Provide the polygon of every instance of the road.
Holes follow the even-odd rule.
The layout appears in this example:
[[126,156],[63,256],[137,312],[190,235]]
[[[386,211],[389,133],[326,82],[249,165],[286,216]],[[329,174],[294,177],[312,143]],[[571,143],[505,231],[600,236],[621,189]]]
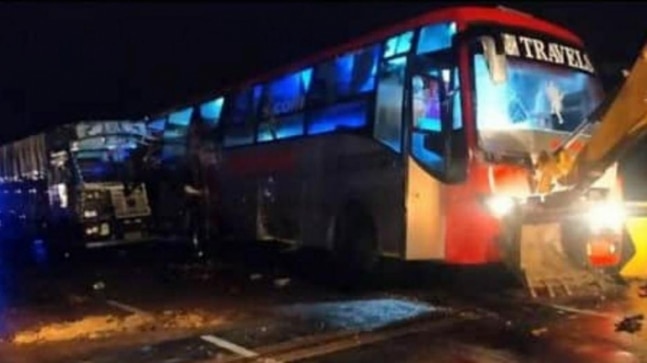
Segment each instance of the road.
[[[417,282],[405,287],[401,280],[361,291],[343,292],[326,286],[302,271],[296,272],[290,258],[284,258],[273,249],[262,248],[262,253],[242,248],[216,258],[193,260],[187,246],[152,244],[133,247],[87,251],[54,261],[46,257],[37,243],[17,255],[4,252],[0,259],[0,337],[0,363],[50,363],[75,362],[110,363],[263,361],[286,362],[610,362],[647,362],[647,333],[641,330],[635,334],[615,331],[615,325],[627,315],[647,312],[647,300],[638,296],[639,281],[628,283],[620,297],[598,298],[561,305],[508,297],[499,291],[465,283],[454,285],[451,291],[443,284],[427,283],[436,277],[432,271],[423,276],[417,269],[403,279]],[[327,264],[321,263],[314,270],[325,270]]]

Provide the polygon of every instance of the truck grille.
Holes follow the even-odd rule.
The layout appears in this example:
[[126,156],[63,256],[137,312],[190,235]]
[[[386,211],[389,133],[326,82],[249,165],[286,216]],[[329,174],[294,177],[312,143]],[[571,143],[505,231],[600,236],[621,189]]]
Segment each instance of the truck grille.
[[151,212],[147,198],[145,186],[140,184],[127,198],[125,195],[123,187],[119,188],[110,188],[110,192],[113,206],[114,207],[115,215],[118,219],[142,217],[150,216]]

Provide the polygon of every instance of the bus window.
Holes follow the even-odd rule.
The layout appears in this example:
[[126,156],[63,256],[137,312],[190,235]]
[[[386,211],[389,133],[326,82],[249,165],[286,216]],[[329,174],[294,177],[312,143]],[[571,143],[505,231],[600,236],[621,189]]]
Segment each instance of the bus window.
[[408,31],[402,34],[389,38],[386,42],[383,57],[386,58],[399,55],[408,52],[411,48],[413,37],[413,31]]
[[413,125],[412,131],[411,148],[412,154],[421,162],[426,166],[437,172],[442,172],[444,168],[443,151],[443,141],[441,111],[441,96],[440,94],[442,85],[439,78],[432,74],[428,75],[416,75],[412,77],[411,85],[412,89]]
[[411,79],[412,109],[411,153],[416,160],[432,171],[437,173],[447,180],[462,180],[465,172],[467,153],[462,117],[458,68],[448,63],[446,67],[433,68],[416,72]]
[[312,135],[324,133],[333,132],[339,129],[357,129],[366,126],[367,114],[367,102],[362,100],[336,104],[317,110],[311,113],[307,129],[308,134]]
[[254,140],[254,120],[260,97],[261,91],[261,86],[254,86],[256,87],[246,89],[231,96],[232,104],[226,119],[224,139],[224,146],[227,147],[239,146],[252,144]]
[[304,131],[304,118],[303,111],[305,104],[305,98],[311,83],[312,73],[312,69],[309,68],[304,70],[285,76],[268,84],[263,95],[261,103],[261,121],[258,132],[258,141],[261,142],[293,137],[302,135]]
[[397,152],[401,152],[402,122],[402,108],[405,71],[407,60],[406,56],[392,59],[384,62],[380,72],[376,100],[376,110],[374,132],[374,137],[378,140]]
[[314,70],[312,88],[308,102],[312,105],[330,104],[335,102],[340,99],[358,95],[367,92],[373,91],[375,87],[375,79],[381,46],[378,44],[346,54],[329,61],[317,65]]
[[219,123],[224,103],[224,97],[220,97],[210,101],[206,102],[200,105],[199,112],[200,110],[200,116],[205,123],[209,125],[209,127],[217,127]]
[[418,42],[417,54],[427,53],[444,49],[451,47],[452,43],[452,38],[456,32],[456,23],[443,23],[441,24],[435,24],[424,27],[421,29]]
[[191,107],[171,113],[168,118],[168,123],[174,125],[184,127],[188,127],[192,116],[194,111],[192,107]]

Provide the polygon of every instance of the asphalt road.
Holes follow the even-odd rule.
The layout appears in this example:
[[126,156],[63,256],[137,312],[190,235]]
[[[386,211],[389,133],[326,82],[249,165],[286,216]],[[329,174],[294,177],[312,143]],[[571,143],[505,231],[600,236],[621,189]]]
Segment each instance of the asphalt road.
[[647,333],[641,330],[635,334],[616,331],[616,324],[626,316],[647,312],[647,305],[637,290],[639,282],[629,283],[621,297],[588,300],[562,305],[538,304],[532,301],[506,297],[503,292],[487,288],[479,290],[473,285],[457,286],[451,291],[441,284],[425,283],[426,279],[434,280],[434,272],[415,270],[405,281],[417,280],[412,284],[401,284],[402,280],[361,291],[341,292],[314,280],[272,249],[262,249],[263,253],[242,248],[216,258],[193,260],[190,249],[180,245],[151,245],[90,251],[53,260],[35,244],[18,252],[4,252],[0,259],[0,337],[0,362],[32,363],[86,362],[100,363],[261,361],[294,362],[647,362]]

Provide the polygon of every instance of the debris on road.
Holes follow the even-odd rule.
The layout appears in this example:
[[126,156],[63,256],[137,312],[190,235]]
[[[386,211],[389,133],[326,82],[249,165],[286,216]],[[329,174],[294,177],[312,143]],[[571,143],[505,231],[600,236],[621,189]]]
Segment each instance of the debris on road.
[[26,330],[15,334],[11,342],[17,345],[21,345],[82,339],[95,339],[104,338],[119,333],[130,333],[163,329],[193,329],[217,326],[225,320],[221,317],[216,317],[200,311],[189,312],[165,311],[164,313],[156,315],[136,313],[121,317],[113,315],[88,316],[76,321],[50,324],[31,330]]
[[257,281],[262,279],[263,277],[263,275],[258,273],[255,273],[250,275],[250,280],[253,281]]
[[290,284],[291,280],[290,278],[279,278],[274,280],[274,286],[278,288],[282,288],[285,287]]
[[644,314],[634,314],[636,315],[631,315],[623,318],[620,322],[616,324],[615,332],[621,332],[636,333],[642,329],[642,322],[644,319]]
[[531,332],[532,335],[538,337],[548,332],[548,328],[544,327],[541,328],[533,329]]
[[67,300],[70,305],[80,305],[88,302],[91,299],[89,298],[90,297],[73,294],[71,294],[67,296]]
[[135,331],[147,324],[151,324],[150,318],[138,314],[134,314],[123,318],[120,318],[112,315],[94,316],[89,316],[77,321],[72,322],[58,323],[47,325],[35,330],[30,330],[17,333],[12,340],[12,343],[20,345],[47,342],[62,341],[87,338],[94,339],[111,333]]
[[98,291],[105,289],[106,286],[104,282],[102,281],[98,281],[93,284],[93,290]]
[[216,267],[212,262],[208,261],[206,262],[200,262],[188,264],[172,264],[168,266],[169,277],[174,279],[187,280],[208,281],[213,279],[216,274]]

